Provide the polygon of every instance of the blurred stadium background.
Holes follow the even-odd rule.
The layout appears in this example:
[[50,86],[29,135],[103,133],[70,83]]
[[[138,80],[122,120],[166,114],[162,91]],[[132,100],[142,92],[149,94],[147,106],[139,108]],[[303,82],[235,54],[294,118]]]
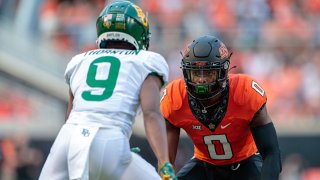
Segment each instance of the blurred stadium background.
[[[161,53],[167,60],[170,67],[170,80],[181,76],[180,63],[181,58],[180,51],[195,37],[206,34],[216,35],[233,50],[232,65],[238,66],[231,72],[250,74],[261,82],[268,94],[268,109],[277,128],[282,154],[283,163],[282,180],[307,180],[320,179],[320,94],[320,0],[198,0],[135,0],[148,14],[152,34],[150,50]],[[41,168],[57,132],[63,123],[67,102],[67,87],[63,76],[66,65],[73,55],[96,47],[95,19],[107,1],[103,0],[0,0],[0,153],[0,180],[29,180],[37,179]],[[145,138],[141,119],[138,115],[131,142],[132,146],[139,146],[142,150],[141,155],[155,166],[155,159]],[[193,155],[192,143],[182,134],[177,160],[177,169]]]

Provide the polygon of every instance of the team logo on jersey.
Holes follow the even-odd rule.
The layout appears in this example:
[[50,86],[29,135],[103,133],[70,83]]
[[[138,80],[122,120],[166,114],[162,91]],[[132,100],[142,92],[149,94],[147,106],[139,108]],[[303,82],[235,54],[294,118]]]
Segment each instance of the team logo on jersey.
[[216,126],[214,125],[216,124],[210,123],[208,126],[210,130],[214,130]]
[[192,125],[192,129],[197,130],[202,130],[202,129],[201,125]]
[[88,129],[84,129],[82,130],[82,134],[84,137],[88,137],[90,134],[89,130]]

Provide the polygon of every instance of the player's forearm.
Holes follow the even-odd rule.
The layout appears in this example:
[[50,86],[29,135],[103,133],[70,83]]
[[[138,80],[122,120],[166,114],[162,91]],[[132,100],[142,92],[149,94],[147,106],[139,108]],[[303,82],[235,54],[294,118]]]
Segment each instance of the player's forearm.
[[158,160],[161,165],[165,162],[169,161],[168,154],[168,146],[166,134],[165,123],[160,113],[154,112],[150,112],[148,113],[144,113],[144,122],[146,134],[149,143]]
[[65,120],[66,122],[69,117],[71,111],[73,107],[73,101],[74,97],[72,93],[71,89],[69,89],[69,99],[67,108],[65,116]]
[[280,151],[278,143],[277,136],[273,123],[268,123],[268,124],[261,126],[251,128],[252,134],[255,140],[255,142],[260,153],[264,160],[262,170],[261,179],[264,180],[277,180],[281,171],[281,162]]
[[279,162],[280,154],[269,154],[264,160],[262,169],[261,174],[261,180],[277,180],[279,179],[279,175],[281,171],[281,164]]
[[171,144],[171,143],[170,139],[168,142],[168,146],[169,152],[168,151],[169,155],[169,160],[171,164],[172,162],[173,166],[175,163],[177,151],[177,147],[178,145]]
[[168,142],[169,158],[170,161],[173,165],[175,162],[176,156],[179,142],[180,134],[180,128],[178,128],[173,125],[167,120],[166,121],[166,126]]

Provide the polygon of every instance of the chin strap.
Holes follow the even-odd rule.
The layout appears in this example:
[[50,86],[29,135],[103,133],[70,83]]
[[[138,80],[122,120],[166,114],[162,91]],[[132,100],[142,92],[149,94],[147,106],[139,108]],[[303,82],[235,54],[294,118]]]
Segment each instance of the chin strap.
[[237,68],[237,66],[235,66],[231,67],[228,71],[228,73],[233,69]]

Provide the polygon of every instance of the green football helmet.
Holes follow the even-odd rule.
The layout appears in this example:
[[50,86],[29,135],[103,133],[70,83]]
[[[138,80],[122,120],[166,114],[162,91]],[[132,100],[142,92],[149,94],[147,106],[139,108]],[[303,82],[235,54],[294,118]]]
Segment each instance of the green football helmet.
[[142,12],[141,8],[129,1],[115,1],[106,6],[102,11],[99,16],[96,22],[97,36],[98,37],[97,42],[99,48],[104,48],[105,41],[123,41],[127,42],[131,44],[138,50],[147,50],[149,46],[149,41],[150,37],[148,20],[144,13]]

